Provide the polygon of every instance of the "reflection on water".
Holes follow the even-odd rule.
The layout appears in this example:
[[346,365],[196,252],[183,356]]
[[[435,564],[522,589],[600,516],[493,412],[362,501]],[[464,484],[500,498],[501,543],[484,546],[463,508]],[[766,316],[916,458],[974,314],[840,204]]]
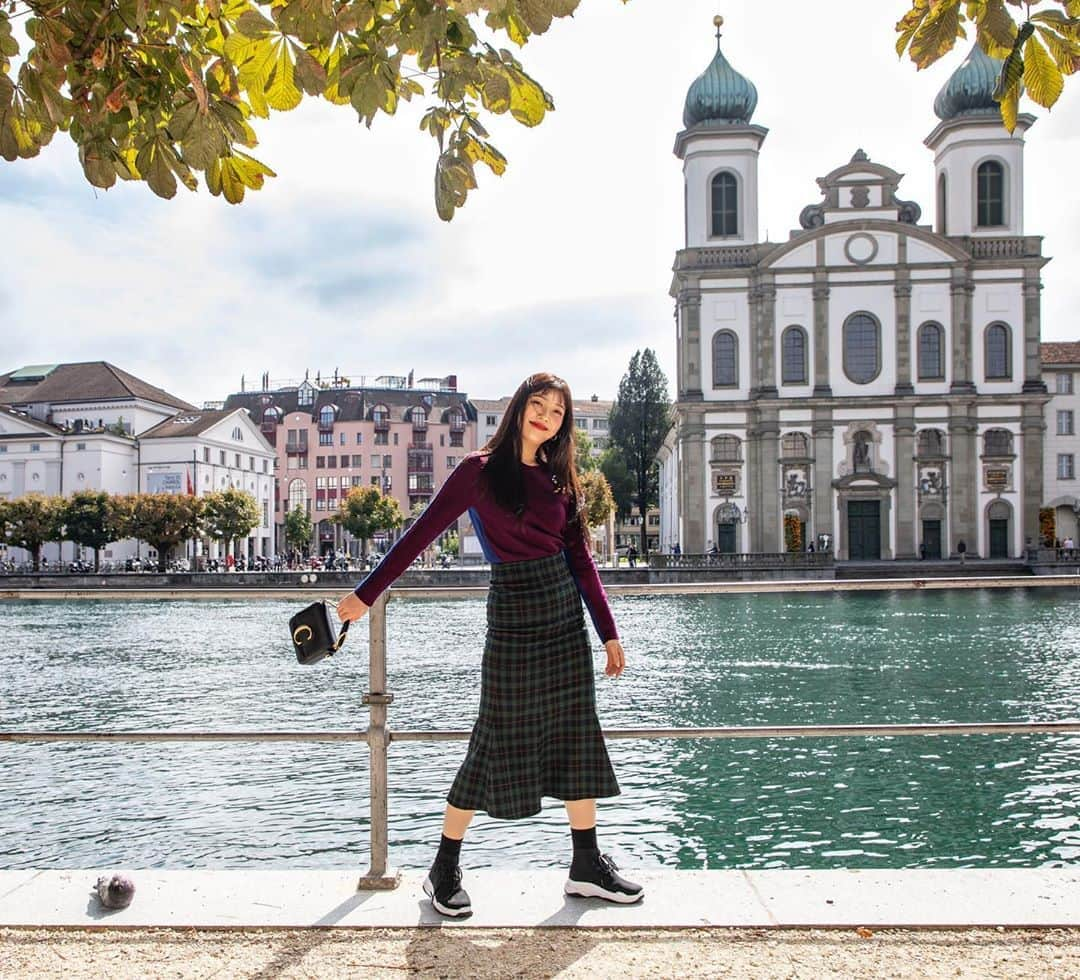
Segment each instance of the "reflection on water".
[[[852,593],[621,598],[613,602],[631,667],[621,680],[598,679],[599,715],[606,726],[695,726],[1050,720],[1080,717],[1080,614],[1075,590]],[[1073,736],[967,736],[614,742],[609,746],[624,795],[601,805],[601,840],[629,865],[768,868],[1019,866],[1059,865],[1080,860],[1080,738]],[[166,867],[367,867],[367,749],[362,745],[181,743],[150,745],[0,745],[1,867],[149,866]],[[355,630],[342,654],[311,669],[295,664],[283,627],[295,604],[276,602],[33,602],[5,603],[0,729],[317,729],[365,727],[366,630]],[[396,729],[469,728],[477,708],[484,601],[392,603],[389,618],[391,724]],[[425,866],[438,839],[442,800],[464,751],[464,743],[397,743],[390,750],[390,838],[394,865]],[[569,851],[565,815],[553,801],[539,817],[508,826],[479,816],[467,842],[467,866],[549,866]]]

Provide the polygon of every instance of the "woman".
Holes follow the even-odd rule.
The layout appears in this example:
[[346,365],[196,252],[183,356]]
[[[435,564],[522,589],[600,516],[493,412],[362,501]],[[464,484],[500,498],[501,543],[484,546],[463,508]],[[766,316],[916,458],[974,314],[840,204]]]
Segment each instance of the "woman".
[[449,524],[467,510],[492,571],[479,712],[466,755],[448,795],[440,847],[423,886],[435,909],[444,916],[470,916],[472,903],[462,886],[459,859],[462,841],[476,809],[497,818],[518,819],[540,813],[542,796],[564,800],[572,832],[573,856],[565,893],[628,903],[639,901],[644,889],[620,876],[610,858],[600,853],[596,839],[596,799],[619,794],[596,714],[591,652],[581,604],[582,596],[606,649],[606,675],[618,678],[625,666],[625,656],[589,548],[576,469],[572,397],[566,382],[548,373],[528,377],[513,396],[499,428],[487,445],[461,462],[417,521],[355,590],[338,603],[338,616],[347,622],[361,618],[376,599]]

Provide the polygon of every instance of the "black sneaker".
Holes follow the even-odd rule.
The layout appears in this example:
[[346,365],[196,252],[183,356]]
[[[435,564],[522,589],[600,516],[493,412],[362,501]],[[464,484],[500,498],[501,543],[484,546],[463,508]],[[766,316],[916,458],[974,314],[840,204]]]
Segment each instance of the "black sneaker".
[[461,887],[462,873],[459,866],[436,859],[423,883],[423,890],[430,899],[434,909],[444,916],[464,918],[472,914],[471,901],[466,891]]
[[565,894],[587,897],[596,897],[617,903],[628,904],[639,901],[644,895],[643,887],[627,880],[617,873],[617,868],[611,858],[596,851],[590,852],[575,852],[568,879],[564,887]]

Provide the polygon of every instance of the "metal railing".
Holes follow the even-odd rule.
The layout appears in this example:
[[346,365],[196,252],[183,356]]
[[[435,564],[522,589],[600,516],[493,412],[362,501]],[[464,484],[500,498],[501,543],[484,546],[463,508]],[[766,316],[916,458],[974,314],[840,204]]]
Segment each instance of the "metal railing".
[[663,553],[653,553],[648,556],[648,567],[656,569],[703,569],[814,568],[831,568],[835,564],[832,552],[779,552],[757,553],[718,553],[676,555]]
[[[359,890],[385,890],[397,887],[400,875],[390,868],[388,858],[388,792],[387,749],[392,742],[435,742],[468,740],[469,730],[430,730],[392,731],[388,725],[388,709],[395,697],[386,690],[386,607],[395,590],[382,594],[369,611],[369,690],[361,699],[370,712],[367,730],[283,731],[190,731],[181,730],[137,731],[0,731],[0,743],[66,743],[93,742],[122,743],[203,742],[252,743],[267,742],[365,742],[369,747],[370,865],[357,884]],[[835,737],[1049,734],[1080,734],[1080,719],[1045,722],[882,724],[636,728],[603,729],[606,739],[718,739]],[[473,595],[487,590],[475,588],[455,590],[408,590],[409,597]]]

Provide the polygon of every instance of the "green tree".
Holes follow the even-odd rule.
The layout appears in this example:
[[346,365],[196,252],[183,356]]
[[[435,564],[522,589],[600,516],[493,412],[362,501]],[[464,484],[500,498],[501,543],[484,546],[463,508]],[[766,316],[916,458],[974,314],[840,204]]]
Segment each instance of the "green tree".
[[[275,173],[243,150],[257,145],[253,120],[296,108],[306,95],[351,108],[368,127],[379,114],[393,115],[401,101],[420,95],[431,104],[420,124],[438,142],[434,198],[439,216],[448,221],[476,184],[478,162],[500,175],[508,162],[492,143],[480,116],[508,114],[525,126],[536,126],[554,106],[550,96],[510,52],[488,42],[503,34],[519,47],[577,9],[580,0],[339,0],[335,2],[223,0],[10,0],[0,11],[0,152],[7,160],[36,156],[60,129],[75,142],[86,178],[95,187],[110,188],[118,178],[145,181],[157,196],[173,198],[178,182],[195,191],[200,171],[210,192],[236,204]],[[21,54],[11,21],[23,17],[31,45],[13,78],[10,60]]]
[[595,470],[598,464],[592,454],[594,446],[592,438],[583,430],[579,428],[575,433],[575,442],[576,446],[575,457],[576,470],[581,474]]
[[115,509],[110,495],[103,491],[84,490],[75,492],[66,502],[63,519],[66,538],[78,545],[91,548],[94,552],[94,568],[96,573],[100,568],[100,549],[121,537],[118,531],[120,526],[115,519]]
[[602,453],[599,463],[599,469],[606,479],[612,491],[618,519],[624,519],[629,516],[633,508],[636,483],[634,477],[630,472],[620,450],[616,446],[611,446]]
[[[912,5],[897,24],[896,52],[902,56],[906,50],[918,69],[925,68],[952,50],[958,38],[968,38],[965,24],[974,29],[976,42],[989,56],[1004,60],[994,95],[1000,104],[1002,119],[1010,133],[1015,129],[1020,95],[1023,89],[1036,104],[1049,109],[1056,103],[1064,88],[1064,77],[1080,70],[1080,0],[926,0],[907,0]],[[1023,9],[1015,16],[1007,6]]]
[[250,493],[236,488],[229,488],[224,490],[208,493],[202,499],[202,530],[208,537],[224,542],[226,554],[232,553],[235,540],[244,538],[261,523],[261,511],[257,501]]
[[46,542],[62,540],[65,502],[62,497],[45,495],[40,493],[30,493],[5,502],[2,524],[5,544],[31,552],[34,572],[40,571],[41,549]]
[[202,499],[191,495],[162,493],[158,494],[139,494],[130,500],[130,517],[124,519],[130,528],[130,535],[145,542],[158,552],[158,571],[166,572],[169,553],[173,547],[198,535],[200,528],[202,508]]
[[306,549],[312,537],[313,531],[311,520],[304,508],[296,507],[292,510],[287,512],[285,519],[285,539],[288,546],[298,551],[302,551]]
[[396,498],[384,494],[375,486],[352,487],[342,502],[332,520],[346,529],[350,534],[361,542],[361,553],[366,557],[368,540],[377,532],[393,530],[402,526],[404,518]]
[[642,517],[640,554],[647,555],[647,510],[658,503],[658,471],[655,458],[671,425],[671,405],[667,392],[667,380],[652,350],[647,348],[634,354],[620,383],[617,397],[610,415],[611,444],[617,447],[634,482],[633,501]]

